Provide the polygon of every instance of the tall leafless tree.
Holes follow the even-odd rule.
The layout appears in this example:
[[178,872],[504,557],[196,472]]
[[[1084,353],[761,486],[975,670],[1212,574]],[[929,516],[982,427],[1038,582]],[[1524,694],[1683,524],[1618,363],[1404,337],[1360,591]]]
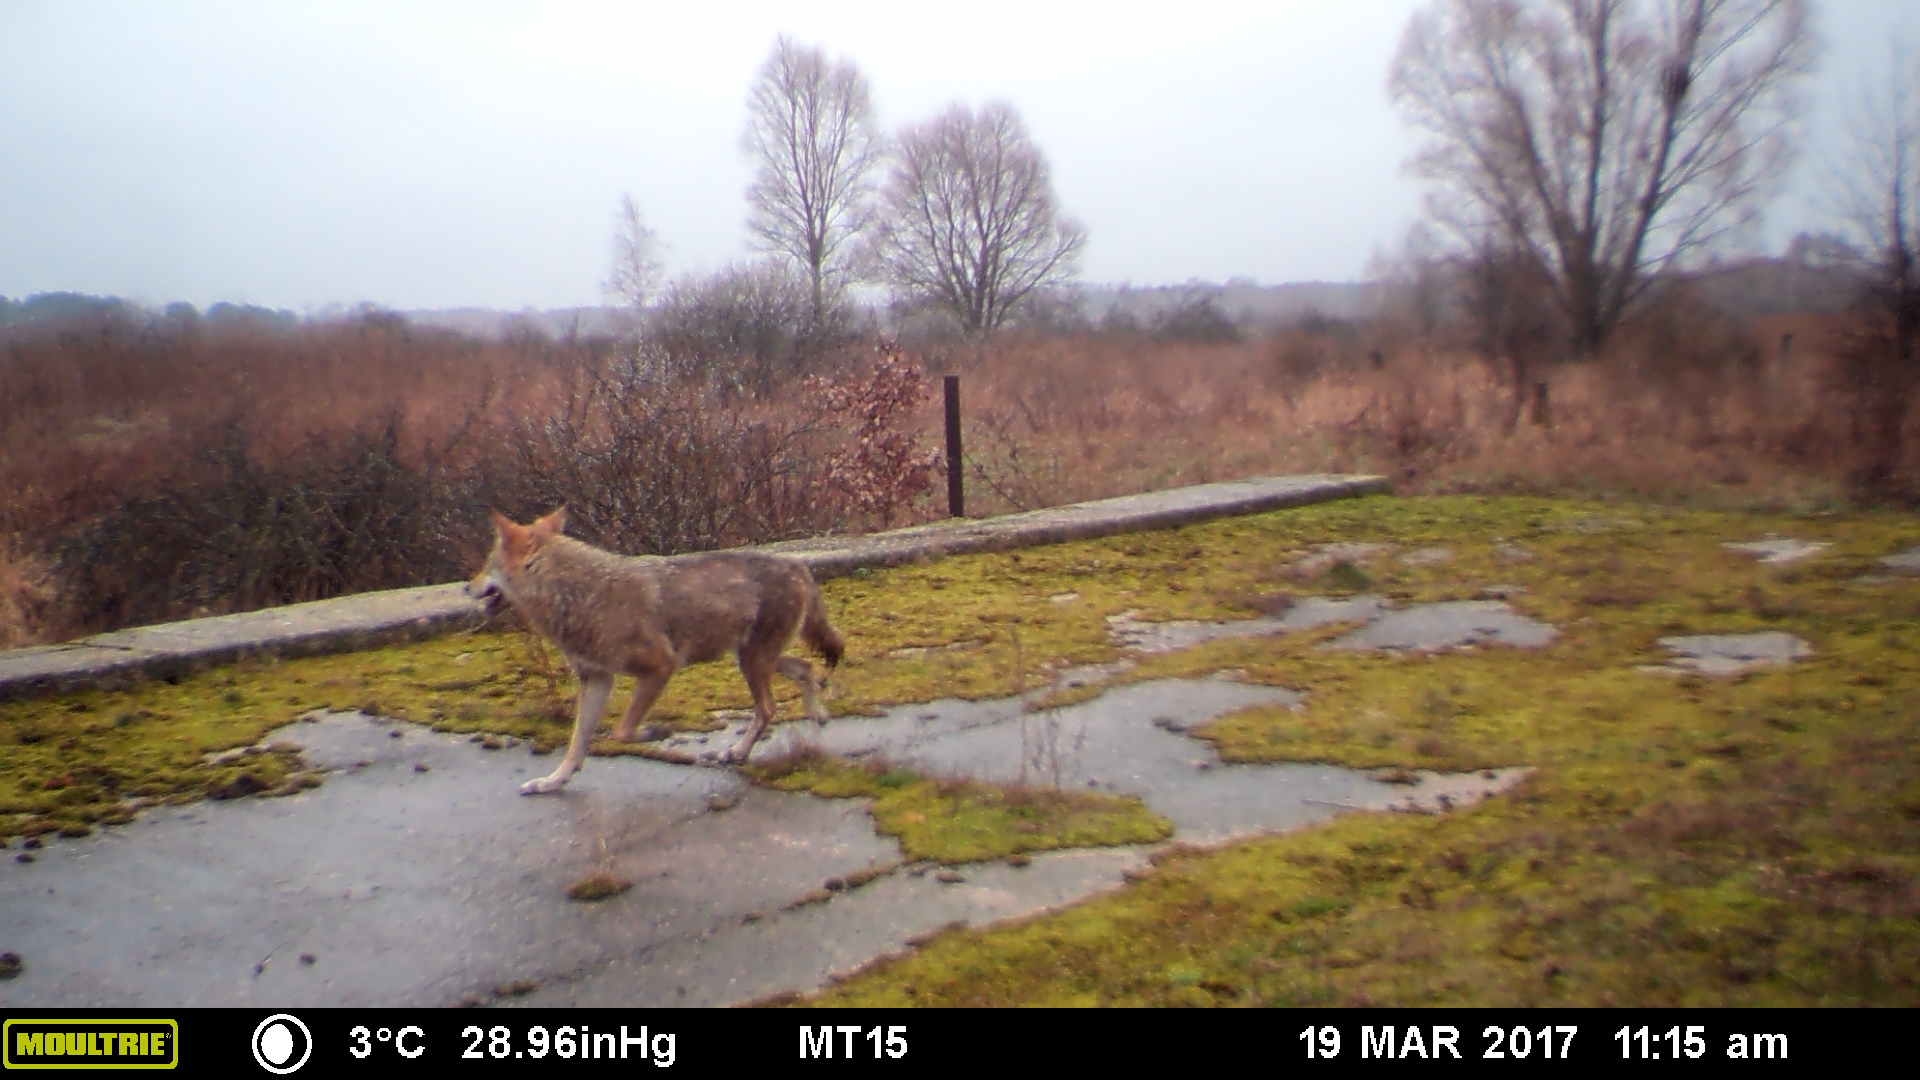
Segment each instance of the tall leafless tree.
[[661,245],[656,232],[647,226],[637,202],[629,195],[623,195],[614,240],[614,256],[611,274],[603,289],[609,297],[638,316],[650,303],[658,289],[663,268]]
[[760,164],[748,193],[750,230],[765,249],[791,258],[809,274],[813,327],[821,327],[849,276],[856,239],[871,223],[872,185],[869,178],[883,156],[883,143],[876,130],[868,83],[850,62],[829,63],[823,50],[803,47],[782,35],[761,70],[749,97],[749,121],[744,143]]
[[1592,356],[1657,274],[1755,218],[1795,151],[1795,86],[1816,58],[1806,0],[1438,0],[1410,20],[1392,69],[1390,89],[1406,119],[1431,137],[1413,163],[1413,172],[1437,186],[1431,212],[1464,233],[1516,249],[1538,263],[1550,281],[1574,357]]
[[1920,381],[1920,66],[1912,42],[1895,45],[1887,85],[1864,95],[1849,116],[1845,149],[1836,160],[1829,181],[1849,241],[1863,258],[1862,296],[1867,322],[1866,332],[1847,349],[1861,402],[1856,414],[1867,459],[1860,478],[1868,488],[1884,492],[1895,478],[1904,450],[1904,430],[1916,381]]
[[1040,289],[1071,279],[1087,233],[1077,222],[1058,214],[1047,163],[1012,107],[993,103],[976,113],[957,103],[943,114],[899,134],[892,168],[884,188],[880,256],[891,284],[901,294],[931,302],[953,314],[969,333],[992,333]]

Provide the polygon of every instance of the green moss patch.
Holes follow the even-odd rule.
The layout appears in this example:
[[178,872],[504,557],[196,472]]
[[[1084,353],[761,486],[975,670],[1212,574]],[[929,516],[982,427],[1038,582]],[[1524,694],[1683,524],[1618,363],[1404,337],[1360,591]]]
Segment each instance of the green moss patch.
[[780,790],[803,791],[830,798],[872,797],[872,814],[880,831],[898,838],[906,858],[951,864],[986,860],[1040,850],[1156,842],[1171,836],[1172,824],[1150,812],[1138,798],[986,784],[969,780],[935,780],[880,762],[852,763],[818,754],[798,754],[784,761],[752,766],[746,771],[756,779]]

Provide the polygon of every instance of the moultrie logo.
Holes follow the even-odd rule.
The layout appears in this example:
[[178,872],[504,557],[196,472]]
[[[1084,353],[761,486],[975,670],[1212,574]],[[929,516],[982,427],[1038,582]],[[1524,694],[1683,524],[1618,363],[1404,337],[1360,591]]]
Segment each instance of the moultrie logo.
[[7,1020],[0,1031],[4,1041],[4,1066],[8,1069],[173,1069],[178,1063],[178,1023],[174,1019],[150,1018]]

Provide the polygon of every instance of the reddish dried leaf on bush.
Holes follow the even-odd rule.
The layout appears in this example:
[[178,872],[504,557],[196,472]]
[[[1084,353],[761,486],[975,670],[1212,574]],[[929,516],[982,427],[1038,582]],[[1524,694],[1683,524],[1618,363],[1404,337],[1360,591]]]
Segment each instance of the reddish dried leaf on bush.
[[831,383],[815,375],[806,379],[806,389],[829,416],[851,422],[851,445],[830,452],[826,460],[827,485],[853,514],[875,521],[882,529],[891,526],[898,514],[930,489],[942,459],[939,451],[920,447],[916,434],[905,426],[915,410],[929,398],[928,382],[897,346],[889,342],[878,345],[880,359],[872,375],[859,383]]

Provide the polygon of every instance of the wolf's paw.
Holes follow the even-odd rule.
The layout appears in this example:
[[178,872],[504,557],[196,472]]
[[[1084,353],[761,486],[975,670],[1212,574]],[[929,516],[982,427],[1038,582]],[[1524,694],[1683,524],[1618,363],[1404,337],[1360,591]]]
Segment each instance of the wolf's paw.
[[746,763],[751,747],[733,746],[719,755],[718,760],[722,765],[733,765]]
[[530,795],[554,793],[562,789],[566,782],[566,778],[557,778],[551,775],[526,782],[519,789],[520,795]]

